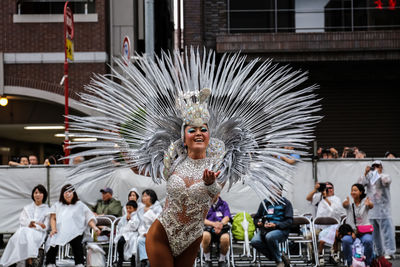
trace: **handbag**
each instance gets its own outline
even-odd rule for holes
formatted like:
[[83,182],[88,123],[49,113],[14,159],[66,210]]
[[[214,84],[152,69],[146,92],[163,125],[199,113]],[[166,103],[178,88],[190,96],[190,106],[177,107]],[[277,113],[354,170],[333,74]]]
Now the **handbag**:
[[352,209],[353,213],[354,223],[356,226],[357,234],[361,235],[369,233],[372,233],[374,229],[373,226],[374,225],[356,225],[356,221],[355,210],[354,203],[352,203]]
[[358,225],[360,226],[356,226],[358,234],[359,233],[364,234],[368,233],[372,233],[374,229],[373,226],[374,225]]
[[381,256],[376,258],[372,261],[371,266],[372,267],[391,267],[392,265],[392,263],[387,260],[384,256]]

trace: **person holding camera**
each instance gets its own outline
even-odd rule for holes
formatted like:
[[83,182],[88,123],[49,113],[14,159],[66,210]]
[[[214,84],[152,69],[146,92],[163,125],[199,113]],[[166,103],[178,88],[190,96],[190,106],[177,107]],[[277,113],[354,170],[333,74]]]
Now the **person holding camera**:
[[[330,182],[326,182],[324,183],[317,183],[312,191],[307,195],[306,199],[312,203],[313,209],[313,217],[331,217],[337,219],[340,223],[341,216],[345,214],[340,198],[334,195],[334,185]],[[333,227],[327,227],[316,225],[315,234],[324,236],[329,231],[333,231]],[[320,264],[323,265],[324,264],[323,251],[324,246],[326,242],[322,240],[319,240],[318,245],[318,250],[320,257]],[[336,243],[335,245],[332,240],[333,249],[331,252],[332,256],[335,261],[338,259],[337,251],[338,249]]]
[[227,266],[226,259],[226,255],[228,251],[230,243],[229,232],[230,228],[228,224],[231,218],[231,215],[228,203],[221,199],[219,192],[215,197],[212,205],[209,210],[204,223],[204,228],[202,244],[206,266],[212,267],[210,249],[211,242],[219,242],[220,248],[220,253],[218,263],[218,267],[223,267]]
[[[284,197],[281,197],[280,202],[273,203],[265,199],[259,206],[258,210],[254,218],[254,222],[258,229],[251,241],[251,245],[267,257],[277,263],[277,267],[290,266],[290,262],[286,256],[279,251],[279,243],[286,241],[288,237],[293,219],[293,210],[291,202]],[[275,189],[278,190],[278,196],[282,195],[282,185]]]
[[[330,182],[321,183],[317,182],[315,185],[313,190],[306,196],[306,200],[310,202],[313,208],[311,212],[314,219],[317,215],[318,207],[320,203],[324,200],[330,207],[333,201],[335,204],[340,203],[340,199],[338,197],[334,196],[334,187],[332,183]],[[322,208],[320,212],[320,213],[323,212]],[[340,221],[340,217],[339,215],[339,219]]]
[[369,211],[369,219],[374,228],[373,235],[373,239],[375,246],[375,253],[378,257],[383,255],[388,259],[393,258],[396,248],[394,227],[391,214],[390,189],[391,179],[388,174],[383,173],[383,168],[381,160],[375,160],[372,165],[366,167],[364,174],[359,180],[360,183],[367,187],[367,195],[376,208]]

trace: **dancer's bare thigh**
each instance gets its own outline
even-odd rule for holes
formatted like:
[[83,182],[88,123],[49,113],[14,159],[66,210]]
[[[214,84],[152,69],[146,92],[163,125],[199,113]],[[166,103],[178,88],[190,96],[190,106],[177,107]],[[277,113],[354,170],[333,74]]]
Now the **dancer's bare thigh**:
[[192,266],[197,255],[202,239],[202,237],[200,237],[193,242],[190,246],[179,255],[173,258],[171,250],[169,246],[168,238],[164,229],[160,222],[157,219],[152,225],[149,230],[146,237],[146,250],[151,267],[173,267]]

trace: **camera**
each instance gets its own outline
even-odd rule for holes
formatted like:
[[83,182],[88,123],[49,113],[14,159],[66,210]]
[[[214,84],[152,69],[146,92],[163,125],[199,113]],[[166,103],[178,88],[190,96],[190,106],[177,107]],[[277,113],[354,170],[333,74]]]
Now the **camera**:
[[321,192],[325,191],[326,189],[326,183],[319,183],[320,187],[319,185],[318,191]]
[[345,148],[344,151],[344,157],[347,158],[355,158],[355,152],[354,148]]
[[371,166],[370,169],[370,171],[374,171],[375,170],[375,166]]
[[325,148],[325,149],[322,150],[321,154],[330,154],[331,153],[330,149]]

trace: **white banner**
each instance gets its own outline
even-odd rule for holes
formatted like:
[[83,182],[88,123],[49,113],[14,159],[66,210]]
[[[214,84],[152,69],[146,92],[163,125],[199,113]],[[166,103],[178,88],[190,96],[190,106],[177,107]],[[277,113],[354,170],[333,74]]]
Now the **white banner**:
[[[14,233],[19,224],[18,219],[23,207],[32,201],[31,196],[32,188],[40,183],[46,187],[50,184],[50,204],[58,201],[61,187],[67,183],[65,175],[65,167],[40,167],[30,168],[20,167],[18,168],[1,166],[0,171],[0,233]],[[141,192],[148,187],[154,189],[162,203],[165,197],[165,183],[157,185],[152,182],[151,178],[138,175],[127,169],[120,169],[110,178],[87,183],[77,189],[78,197],[86,203],[91,205],[101,198],[100,189],[107,186],[113,189],[115,198],[120,200],[122,204],[126,204],[129,189],[135,187]],[[350,195],[351,185],[357,182],[358,177],[363,174],[366,166],[372,162],[363,160],[320,160],[317,165],[317,176],[320,182],[331,181],[335,187],[335,194],[343,200]],[[296,214],[310,213],[312,207],[306,200],[306,196],[314,187],[314,183],[311,161],[297,163],[295,175],[293,179],[293,183],[284,185],[286,191],[284,194],[292,203]],[[232,213],[244,211],[250,213],[255,213],[261,200],[256,195],[249,187],[238,182],[227,192],[226,187],[220,195],[228,203]],[[394,160],[383,161],[384,172],[390,175],[392,179],[391,190],[392,203],[400,203],[400,194],[395,194],[400,191],[400,161]],[[392,208],[392,214],[395,225],[400,225],[400,210]]]

